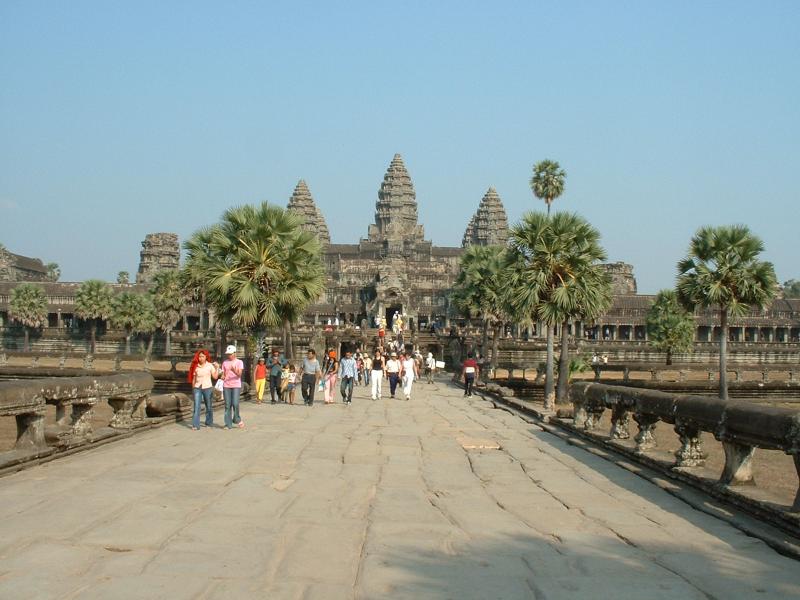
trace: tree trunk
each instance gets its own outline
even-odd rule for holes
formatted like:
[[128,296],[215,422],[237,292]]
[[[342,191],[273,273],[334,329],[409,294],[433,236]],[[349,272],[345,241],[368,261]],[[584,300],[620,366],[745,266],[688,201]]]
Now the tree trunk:
[[24,333],[24,352],[28,352],[30,351],[29,338],[29,329],[27,326],[23,327]]
[[126,355],[130,355],[131,351],[130,350],[130,341],[132,333],[130,331],[126,330],[125,341],[125,353]]
[[719,358],[719,398],[728,401],[727,368],[727,351],[728,329],[728,316],[726,307],[720,307],[721,311],[721,324]]
[[165,329],[165,355],[172,355],[171,344],[171,327]]
[[553,347],[554,343],[554,326],[551,324],[547,324],[547,343],[546,366],[546,375],[544,395],[544,403],[546,409],[552,409],[555,400],[554,387],[554,351]]
[[488,318],[484,317],[482,325],[483,326],[482,330],[481,351],[481,357],[485,360],[487,355],[489,322]]
[[93,356],[96,352],[96,339],[97,319],[91,319],[90,330],[90,352]]
[[148,358],[152,356],[153,349],[154,343],[155,332],[151,332],[149,336],[147,346],[146,353],[146,357]]
[[568,402],[567,392],[568,388],[569,368],[569,349],[568,344],[569,330],[568,328],[569,322],[565,320],[562,324],[561,337],[561,342],[557,388],[556,400],[560,403],[564,403]]
[[503,322],[498,322],[495,326],[494,336],[492,344],[492,352],[490,368],[494,373],[498,363],[499,346],[500,336],[500,332],[503,327]]
[[671,348],[667,348],[666,355],[666,365],[672,365],[672,353]]
[[284,356],[288,359],[294,359],[292,344],[293,345],[291,326],[291,322],[288,320],[284,320],[283,327],[283,338]]

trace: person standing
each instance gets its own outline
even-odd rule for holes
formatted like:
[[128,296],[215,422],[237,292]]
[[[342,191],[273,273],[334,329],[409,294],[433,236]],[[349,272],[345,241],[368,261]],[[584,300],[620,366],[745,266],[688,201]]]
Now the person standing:
[[259,357],[255,372],[255,383],[257,400],[257,404],[261,404],[262,402],[266,384],[267,370],[264,357]]
[[335,386],[337,380],[339,368],[339,363],[335,357],[335,354],[329,353],[327,361],[326,359],[323,377],[324,387],[324,404],[330,404],[334,402]]
[[420,377],[417,363],[413,356],[408,352],[403,355],[401,362],[401,370],[400,374],[402,382],[405,401],[410,401],[413,382]]
[[364,375],[364,385],[369,386],[371,381],[372,363],[372,359],[369,354],[365,352],[363,357]]
[[376,400],[382,397],[382,382],[386,374],[385,371],[385,360],[380,348],[376,349],[374,357],[371,362],[371,396],[372,400]]
[[344,357],[341,361],[339,369],[339,375],[341,379],[341,393],[343,402],[348,405],[351,403],[353,391],[354,382],[357,376],[357,365],[355,360],[352,355],[352,351],[347,350]]
[[436,362],[433,356],[432,352],[428,352],[427,356],[425,360],[425,373],[427,377],[427,384],[433,384],[433,378],[436,367]]
[[464,361],[462,368],[462,375],[464,379],[465,387],[464,397],[472,396],[473,386],[476,378],[479,374],[479,368],[477,362],[473,357],[472,351],[467,354],[467,360]]
[[244,365],[242,361],[236,357],[237,349],[235,345],[229,345],[226,349],[227,360],[222,363],[223,379],[223,394],[225,405],[225,428],[230,430],[234,425],[240,428],[244,428],[244,423],[240,416],[239,410],[240,396],[242,384],[241,377]]
[[193,411],[192,430],[199,430],[201,403],[205,405],[205,427],[213,427],[213,417],[212,398],[213,388],[212,379],[217,379],[219,366],[211,362],[209,352],[205,349],[201,349],[196,354],[190,366],[189,375],[193,393]]
[[314,350],[309,348],[306,358],[304,358],[301,370],[301,394],[304,400],[304,404],[311,406],[313,405],[315,390],[321,376],[321,369]]
[[386,372],[389,380],[390,388],[390,398],[395,398],[396,389],[398,384],[401,367],[400,361],[397,358],[397,352],[391,352],[390,358],[386,364]]
[[276,397],[280,400],[280,395],[281,375],[283,368],[288,362],[281,354],[278,349],[273,349],[270,364],[270,385],[271,403],[276,404]]

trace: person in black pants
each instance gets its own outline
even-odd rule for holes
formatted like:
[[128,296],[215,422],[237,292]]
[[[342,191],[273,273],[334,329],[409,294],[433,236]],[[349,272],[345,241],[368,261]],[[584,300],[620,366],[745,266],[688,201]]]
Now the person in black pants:
[[464,379],[465,389],[464,396],[472,396],[474,382],[479,373],[479,368],[477,363],[473,357],[471,351],[468,355],[467,360],[464,361],[462,369],[462,375]]
[[269,377],[270,392],[272,404],[276,403],[276,397],[280,399],[280,393],[281,373],[283,366],[287,364],[287,360],[280,354],[279,350],[274,349],[270,358]]
[[302,366],[301,393],[305,404],[309,406],[313,405],[315,389],[321,376],[321,369],[314,350],[310,348],[306,358],[304,358]]

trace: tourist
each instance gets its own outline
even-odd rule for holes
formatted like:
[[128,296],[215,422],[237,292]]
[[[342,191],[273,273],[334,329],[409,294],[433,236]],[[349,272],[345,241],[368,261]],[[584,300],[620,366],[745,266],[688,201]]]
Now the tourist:
[[344,357],[341,361],[339,369],[339,374],[341,378],[341,393],[343,402],[348,405],[351,403],[353,391],[354,382],[357,376],[357,367],[356,362],[352,355],[352,351],[347,350]]
[[371,382],[372,362],[372,358],[365,351],[363,358],[364,385],[369,386]]
[[212,379],[217,379],[219,367],[216,363],[212,363],[208,350],[202,349],[196,352],[189,369],[189,380],[192,386],[193,396],[193,411],[192,430],[199,430],[201,403],[205,406],[205,427],[213,427],[213,415],[212,400],[213,386]]
[[380,348],[375,351],[374,357],[371,362],[371,396],[372,400],[376,400],[382,397],[382,381],[386,375],[385,368],[385,360]]
[[237,349],[235,345],[228,345],[226,349],[227,360],[222,363],[223,379],[223,394],[225,405],[225,429],[231,429],[234,425],[240,428],[244,428],[244,423],[240,416],[239,409],[240,396],[242,384],[241,377],[244,365],[242,361],[236,357]]
[[314,350],[309,348],[307,355],[303,360],[301,371],[301,394],[304,400],[304,404],[311,406],[313,405],[315,390],[316,386],[320,379],[321,375],[321,369]]
[[401,360],[401,369],[400,374],[402,382],[404,398],[408,402],[411,398],[411,393],[414,380],[419,378],[419,372],[417,362],[410,353],[405,353]]
[[280,394],[281,402],[286,403],[288,402],[288,390],[290,375],[290,370],[288,362],[283,366],[281,373],[280,390]]
[[462,368],[462,375],[464,380],[465,388],[464,397],[472,396],[473,386],[476,378],[479,374],[479,368],[477,362],[473,357],[473,353],[469,352],[467,356],[467,360],[464,361]]
[[280,396],[281,372],[288,361],[283,357],[278,349],[273,349],[271,358],[270,369],[270,385],[271,403],[276,404],[276,396]]
[[428,352],[427,356],[425,360],[425,374],[427,378],[427,384],[433,384],[433,378],[436,366],[436,362],[433,356],[432,352]]
[[295,396],[295,391],[297,379],[297,374],[295,365],[291,364],[289,367],[288,388],[288,396],[289,404],[294,404]]
[[397,358],[397,353],[393,351],[390,356],[390,358],[386,363],[386,373],[388,377],[390,386],[390,398],[395,398],[396,389],[398,384],[399,376],[401,369],[400,361]]
[[263,396],[265,390],[266,384],[267,371],[264,357],[259,357],[254,376],[255,381],[257,404],[262,404]]
[[326,360],[322,378],[323,382],[324,400],[324,404],[332,404],[334,401],[334,390],[338,375],[339,367],[338,362],[333,351],[330,351]]

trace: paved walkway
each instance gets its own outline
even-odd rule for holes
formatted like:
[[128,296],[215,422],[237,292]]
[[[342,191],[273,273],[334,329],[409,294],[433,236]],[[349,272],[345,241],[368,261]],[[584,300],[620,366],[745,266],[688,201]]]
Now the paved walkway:
[[242,406],[247,429],[192,431],[181,425],[166,427],[0,479],[0,598],[203,599],[475,598],[708,599],[800,597],[799,565],[724,523],[697,511],[639,478],[603,460],[572,447],[477,398],[467,400],[443,382],[433,385],[417,384],[413,401],[388,400],[370,401],[364,388],[357,388],[353,406]]

